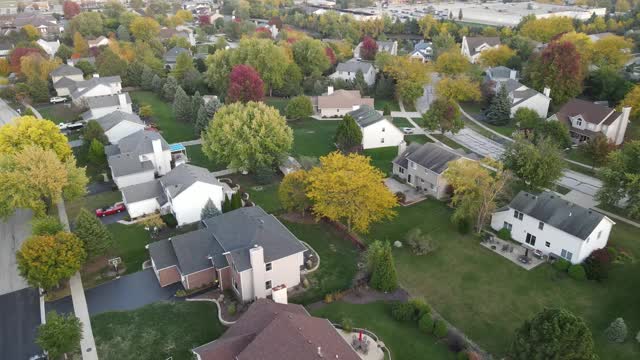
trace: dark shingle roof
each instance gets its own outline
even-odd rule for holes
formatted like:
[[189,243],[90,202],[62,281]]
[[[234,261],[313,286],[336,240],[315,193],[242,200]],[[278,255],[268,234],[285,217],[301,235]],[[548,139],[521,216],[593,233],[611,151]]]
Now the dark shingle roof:
[[188,274],[213,267],[213,263],[209,257],[211,252],[210,250],[213,239],[210,233],[205,229],[201,229],[190,232],[171,238],[172,245],[182,274]]
[[358,109],[347,113],[352,116],[358,124],[359,126],[363,128],[376,123],[380,121],[385,119],[381,114],[372,107],[368,105],[361,105]]
[[113,172],[114,176],[118,177],[142,172],[153,171],[154,169],[153,163],[150,161],[145,161],[141,162],[137,154],[127,153],[123,153],[108,157],[108,163]]
[[346,62],[342,62],[337,65],[336,72],[356,72],[359,70],[365,74],[370,71],[373,66],[371,63],[361,61],[351,60]]
[[573,99],[568,102],[556,113],[556,117],[561,121],[570,122],[570,118],[579,115],[587,122],[594,124],[599,124],[605,120],[609,121],[609,123],[616,119],[620,114],[609,107],[580,99]]
[[121,153],[133,153],[137,156],[145,154],[153,153],[153,147],[152,142],[155,140],[160,140],[161,144],[162,150],[169,150],[169,146],[165,139],[157,132],[145,130],[140,130],[121,139],[118,143],[118,147]]
[[183,164],[173,169],[162,178],[160,180],[165,189],[170,193],[171,197],[175,197],[196,182],[202,182],[210,184],[222,186],[222,184],[217,180],[215,176],[206,169],[188,164]]
[[75,87],[76,83],[77,82],[73,80],[65,76],[64,76],[54,84],[54,88],[57,89],[64,88],[68,88]]
[[535,195],[524,191],[520,191],[517,196],[513,199],[509,205],[510,208],[517,210],[542,222],[584,240],[589,236],[605,216],[593,210],[585,208],[562,199],[559,195],[546,191],[539,195]]
[[148,248],[150,255],[153,260],[157,270],[172,266],[177,265],[177,259],[172,245],[169,240],[166,239],[150,243]]
[[448,163],[462,157],[460,155],[435,143],[426,143],[422,145],[412,144],[400,155],[394,159],[394,163],[406,168],[409,160],[418,164],[421,166],[439,174],[443,173],[448,167]]
[[85,98],[87,105],[90,109],[92,109],[115,106],[122,105],[119,96],[124,94],[124,100],[126,104],[131,104],[131,99],[128,93],[118,94],[98,96],[94,96]]
[[62,76],[79,75],[83,75],[83,71],[77,68],[66,64],[62,64],[51,72],[51,76]]
[[487,45],[491,46],[495,46],[501,44],[499,37],[465,37],[469,48],[469,51],[472,56],[477,53],[476,48],[486,43]]
[[136,123],[141,125],[145,125],[140,118],[135,114],[124,112],[118,110],[103,116],[99,118],[95,119],[101,126],[104,131],[107,131],[112,128],[116,125],[123,121],[128,121]]
[[123,195],[124,200],[128,203],[130,203],[156,198],[160,205],[166,203],[166,199],[161,185],[159,180],[154,180],[149,182],[138,184],[126,187],[120,189]]

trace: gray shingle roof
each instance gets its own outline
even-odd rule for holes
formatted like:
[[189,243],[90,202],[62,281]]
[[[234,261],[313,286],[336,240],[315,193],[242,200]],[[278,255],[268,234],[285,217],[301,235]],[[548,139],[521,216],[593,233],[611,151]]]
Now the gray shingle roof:
[[466,37],[467,44],[469,48],[469,51],[472,56],[477,54],[476,48],[484,44],[491,46],[495,46],[501,44],[499,37]]
[[83,71],[77,68],[66,64],[62,64],[51,72],[51,76],[62,76],[79,75],[83,75]]
[[128,93],[118,94],[98,96],[89,97],[85,99],[88,107],[92,109],[107,107],[122,105],[119,98],[119,95],[125,95],[125,104],[131,104],[131,99]]
[[133,153],[137,155],[148,154],[153,152],[152,140],[161,140],[162,150],[169,150],[169,145],[159,133],[153,131],[141,130],[121,139],[118,143],[118,147],[121,153]]
[[167,62],[176,62],[178,55],[185,52],[189,54],[189,50],[179,47],[174,47],[166,52],[163,57],[166,63]]
[[347,113],[352,116],[358,124],[359,126],[363,128],[376,123],[385,119],[382,115],[372,107],[368,105],[361,105],[358,109]]
[[[491,78],[496,79],[508,79],[511,77],[511,73],[513,70],[507,67],[503,66],[498,66],[490,68],[489,67],[486,71],[490,76]],[[518,77],[518,73],[516,70],[516,80]]]
[[210,184],[222,186],[215,176],[206,169],[188,164],[183,164],[173,169],[163,177],[160,180],[162,184],[172,197],[175,197],[196,182],[202,182]]
[[177,259],[179,268],[183,274],[187,274],[213,267],[212,261],[209,257],[211,253],[212,242],[214,242],[210,233],[205,229],[201,229],[190,232],[171,238],[171,242]]
[[166,240],[162,240],[150,243],[148,248],[150,255],[154,262],[157,270],[169,267],[175,265],[177,265],[178,261],[176,257],[175,252],[171,243],[169,240],[165,239]]
[[53,85],[55,89],[68,88],[70,88],[75,87],[76,81],[73,80],[65,76],[64,76]]
[[149,182],[138,184],[126,187],[120,189],[127,203],[131,203],[155,198],[161,206],[166,203],[166,198],[163,190],[159,180],[154,180]]
[[143,125],[144,123],[137,115],[121,111],[118,110],[103,116],[99,118],[95,119],[101,126],[104,131],[107,131],[123,121],[128,121]]
[[510,208],[517,210],[542,222],[584,240],[589,236],[605,216],[593,210],[585,208],[562,199],[559,195],[546,191],[539,195],[535,195],[524,191],[520,191],[517,196],[513,199],[509,205]]
[[124,153],[111,156],[108,159],[108,163],[112,170],[114,176],[118,177],[137,173],[149,171],[153,171],[154,169],[153,163],[151,161],[147,161],[141,162],[138,155],[130,153]]
[[359,70],[363,72],[363,74],[369,72],[373,66],[371,63],[360,61],[350,60],[352,61],[343,62],[338,64],[336,70],[338,72],[356,72]]
[[408,160],[416,163],[423,167],[428,169],[438,174],[443,173],[448,167],[449,162],[462,158],[461,156],[453,151],[434,143],[426,143],[422,145],[412,144],[400,155],[394,159],[394,163],[407,168]]
[[110,86],[115,83],[121,83],[121,79],[120,76],[111,76],[107,77],[94,77],[90,79],[76,82],[75,85],[76,90],[73,91],[71,95],[74,99],[81,97],[92,89],[99,85],[103,85]]

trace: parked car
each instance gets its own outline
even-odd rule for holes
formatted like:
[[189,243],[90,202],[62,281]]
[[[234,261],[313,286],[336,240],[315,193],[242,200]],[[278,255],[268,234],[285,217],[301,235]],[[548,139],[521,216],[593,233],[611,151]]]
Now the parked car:
[[402,130],[405,134],[413,134],[415,129],[411,127],[403,127]]
[[50,103],[52,104],[63,103],[67,101],[68,99],[65,97],[61,97],[57,96],[55,97],[51,97],[50,99]]
[[84,123],[82,122],[78,122],[74,123],[60,123],[58,124],[58,128],[61,130],[78,130],[83,128],[84,127]]
[[95,210],[96,216],[99,217],[103,217],[126,211],[126,207],[123,202],[119,202],[109,207],[101,208]]

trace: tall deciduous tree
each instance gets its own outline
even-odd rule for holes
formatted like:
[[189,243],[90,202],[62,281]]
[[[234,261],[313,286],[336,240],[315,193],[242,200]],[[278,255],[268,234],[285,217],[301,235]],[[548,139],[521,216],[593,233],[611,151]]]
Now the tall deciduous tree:
[[312,75],[319,76],[331,66],[329,59],[326,54],[324,43],[317,39],[305,38],[294,43],[292,47],[293,57],[294,61],[301,69],[304,75],[308,76]]
[[89,48],[88,43],[85,39],[80,32],[76,32],[73,37],[73,40],[74,52],[80,55],[81,56],[87,56],[89,51]]
[[108,144],[108,140],[102,127],[96,120],[89,120],[83,129],[83,139],[86,144],[90,144],[94,139],[99,141],[104,144]]
[[489,160],[484,160],[485,164],[495,169],[495,173],[482,166],[479,162],[462,160],[458,160],[450,163],[448,168],[444,175],[448,182],[453,187],[453,191],[452,203],[456,208],[453,215],[454,222],[468,221],[473,223],[477,233],[480,233],[497,206],[495,201],[504,193],[511,178],[511,173],[503,169],[501,164],[497,162]]
[[593,44],[593,63],[600,67],[606,67],[615,70],[620,70],[628,61],[631,56],[631,50],[633,47],[633,42],[621,36],[613,35],[602,38]]
[[610,153],[615,149],[615,145],[603,134],[599,134],[589,139],[587,142],[586,142],[580,146],[580,150],[592,161],[591,165],[596,166],[600,166],[604,165]]
[[113,246],[113,236],[102,222],[93,214],[82,208],[75,221],[73,232],[82,242],[87,255],[87,259],[91,259],[106,254],[109,249]]
[[368,36],[364,36],[360,50],[360,57],[365,60],[374,60],[376,55],[378,51],[378,46],[376,41],[372,38]]
[[282,156],[290,150],[293,142],[293,134],[286,121],[275,108],[268,106],[263,103],[251,102],[245,104],[241,103],[235,103],[224,106],[216,112],[214,118],[202,134],[202,150],[209,159],[228,164],[232,168],[247,170],[254,170],[261,166],[273,167],[278,164]]
[[524,24],[521,24],[519,34],[536,41],[546,43],[550,42],[554,36],[564,33],[574,31],[573,19],[569,17],[560,17],[538,18],[526,18]]
[[264,85],[262,80],[256,70],[250,66],[246,65],[236,65],[229,76],[229,86],[225,102],[228,103],[238,102],[261,101],[264,96]]
[[401,99],[406,103],[414,103],[417,98],[423,95],[423,86],[429,83],[430,79],[430,74],[429,67],[425,64],[418,60],[405,57],[396,57],[391,58],[384,67],[384,72],[386,73],[396,81],[396,96]]
[[423,125],[430,130],[439,130],[443,133],[448,132],[456,133],[464,127],[464,122],[461,118],[458,106],[455,102],[446,98],[437,98],[430,106],[429,110],[422,115]]
[[176,64],[173,70],[172,69],[172,74],[178,81],[182,81],[185,73],[190,70],[194,70],[193,60],[190,54],[186,52],[182,52],[177,56],[176,60]]
[[598,358],[595,352],[591,331],[583,320],[566,310],[560,309],[544,309],[522,325],[516,332],[515,337],[509,350],[510,358],[516,360],[543,359],[581,359],[594,360]]
[[606,165],[600,172],[603,182],[603,186],[597,195],[598,200],[610,206],[615,206],[618,202],[626,197],[626,208],[630,216],[635,217],[640,217],[640,160],[640,141],[637,140],[626,143],[621,150],[615,151],[608,157]]
[[80,13],[80,7],[77,2],[71,1],[64,1],[63,6],[63,11],[65,19],[69,20],[71,19]]
[[160,26],[157,21],[152,18],[148,17],[137,17],[130,23],[130,31],[137,41],[138,40],[148,42],[156,38],[160,30]]
[[473,101],[478,101],[483,97],[480,88],[480,84],[465,75],[455,77],[443,77],[436,85],[436,92],[438,96],[458,102]]
[[350,114],[345,115],[337,128],[334,140],[338,147],[339,148],[344,151],[350,151],[357,147],[361,145],[363,136],[360,128],[353,117]]
[[359,232],[366,233],[372,223],[392,218],[395,214],[393,210],[397,203],[396,198],[383,183],[384,175],[381,171],[371,165],[369,158],[355,153],[344,155],[338,152],[335,152],[320,158],[320,166],[310,170],[307,191],[307,195],[313,203],[313,212],[318,217],[326,217],[335,221],[345,221],[349,230],[353,229]]
[[79,270],[85,259],[86,254],[83,248],[82,242],[73,234],[66,232],[60,232],[54,235],[50,235],[32,236],[26,240],[16,254],[17,263],[20,274],[31,286],[44,288],[48,290],[58,285],[61,281],[69,278]]
[[505,125],[509,123],[511,111],[511,101],[509,98],[506,87],[501,85],[497,93],[492,99],[486,114],[486,121],[491,124],[496,125]]
[[313,106],[309,97],[305,96],[297,96],[290,100],[287,104],[285,111],[286,117],[289,119],[295,120],[310,116],[313,114]]
[[52,121],[42,120],[32,116],[22,116],[14,119],[9,123],[0,127],[0,154],[14,154],[21,151],[28,146],[37,146],[44,149],[52,149],[60,160],[67,160],[72,154],[67,137],[62,134],[57,126]]
[[517,137],[515,141],[507,145],[503,156],[503,160],[506,167],[512,170],[515,175],[520,178],[533,189],[542,189],[551,187],[555,180],[560,178],[564,166],[562,153],[552,141],[546,138],[538,140],[535,145],[522,137]]
[[102,14],[98,12],[82,12],[74,17],[69,24],[69,28],[71,33],[79,32],[84,36],[94,36],[96,37],[102,35],[104,32]]
[[436,61],[435,66],[436,70],[440,73],[446,75],[457,75],[465,73],[469,70],[471,65],[466,57],[460,53],[459,49],[454,48],[439,55]]
[[284,209],[288,211],[300,211],[304,217],[305,212],[312,204],[306,193],[306,186],[308,175],[307,171],[303,170],[299,170],[288,174],[283,179],[278,190],[278,197]]
[[637,84],[628,92],[620,104],[620,108],[625,107],[631,107],[630,118],[635,121],[640,120],[640,84]]
[[496,48],[487,49],[481,52],[480,57],[480,61],[482,65],[488,67],[503,66],[507,65],[509,60],[517,53],[506,45],[501,45]]
[[36,342],[43,350],[47,351],[48,357],[52,359],[58,359],[62,356],[74,351],[79,345],[82,335],[82,325],[79,319],[73,314],[63,315],[59,315],[54,311],[50,311],[46,316],[46,322],[38,327]]
[[550,88],[554,103],[561,104],[576,96],[581,93],[585,72],[582,66],[580,56],[574,45],[569,42],[561,42],[553,41],[545,48],[540,55],[531,60],[527,69],[527,73],[534,87],[540,91],[545,87]]
[[61,60],[56,58],[52,59],[47,59],[39,54],[29,54],[29,55],[22,57],[20,61],[20,65],[22,73],[27,79],[28,82],[34,79],[38,79],[46,82],[51,72],[52,71],[61,65]]
[[128,65],[127,61],[121,58],[109,48],[105,48],[96,59],[96,67],[100,76],[119,76],[124,79],[126,76]]

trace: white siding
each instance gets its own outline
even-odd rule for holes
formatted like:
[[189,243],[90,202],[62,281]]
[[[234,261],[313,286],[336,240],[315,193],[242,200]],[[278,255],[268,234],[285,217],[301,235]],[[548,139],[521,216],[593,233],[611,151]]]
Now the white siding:
[[252,271],[253,270],[249,269],[239,273],[241,281],[239,285],[242,296],[241,300],[245,302],[250,301],[254,299]]
[[516,111],[520,108],[529,108],[533,110],[542,118],[547,118],[547,115],[550,102],[550,98],[547,97],[542,94],[538,94],[523,102],[516,105],[511,108],[511,116],[513,117]]
[[82,95],[82,98],[100,96],[107,95],[111,95],[115,93],[110,86],[104,84],[100,84],[95,86]]
[[148,160],[152,162],[156,172],[160,175],[164,175],[171,170],[171,154],[170,150],[165,150],[159,155],[160,159],[158,160],[154,155],[154,153],[150,153],[146,154],[140,156],[140,162]]
[[125,204],[128,212],[131,218],[135,218],[146,215],[151,214],[159,210],[160,210],[160,206],[155,198],[150,199],[129,203],[124,199]]
[[52,83],[55,83],[64,77],[66,77],[72,80],[77,81],[83,81],[84,79],[83,75],[81,74],[75,74],[77,75],[58,76],[52,76]]
[[[342,79],[346,81],[354,81],[356,76],[357,72],[352,72],[341,71],[333,73],[328,77],[332,78],[338,78]],[[375,85],[375,72],[372,67],[369,71],[363,74],[365,82],[370,86]]]
[[120,105],[98,108],[94,108],[90,109],[90,114],[88,118],[90,118],[95,119],[103,116],[109,114],[118,110],[129,113],[133,113],[132,109],[131,104],[123,104],[121,107]]
[[362,144],[364,149],[397,146],[404,140],[404,134],[389,121],[385,119],[370,125],[362,129],[363,137]]
[[[265,282],[270,280],[272,283],[272,287],[284,284],[288,289],[299,285],[300,281],[300,268],[304,263],[304,259],[303,252],[301,252],[272,262],[272,270],[265,272]],[[270,296],[272,294],[272,290],[266,290],[266,296]],[[264,284],[262,284],[263,288]]]
[[138,184],[148,182],[154,180],[154,173],[153,169],[148,171],[118,177],[112,176],[115,183],[119,188],[121,188]]
[[145,126],[144,125],[124,120],[126,121],[122,121],[107,131],[105,133],[110,143],[117,144],[121,139],[138,131],[144,130]]
[[196,222],[201,220],[201,210],[210,198],[219,210],[223,199],[223,190],[221,186],[200,182],[196,182],[176,197],[172,199],[172,211],[176,218],[178,225],[182,225]]

